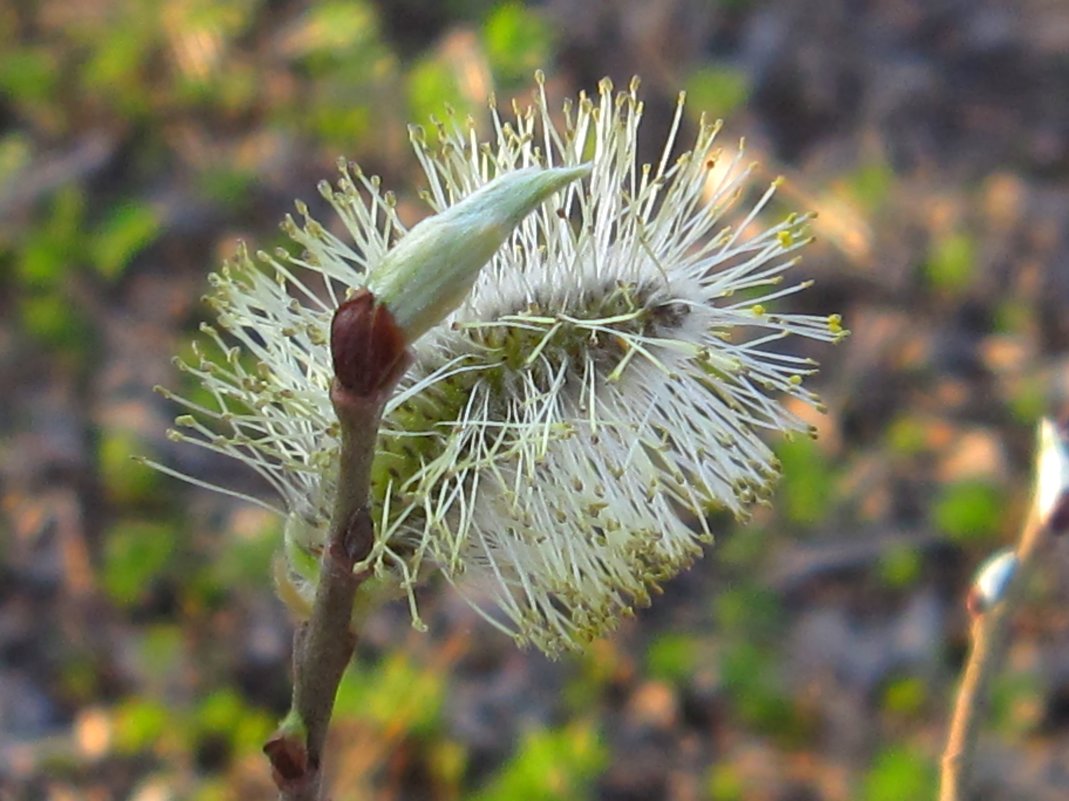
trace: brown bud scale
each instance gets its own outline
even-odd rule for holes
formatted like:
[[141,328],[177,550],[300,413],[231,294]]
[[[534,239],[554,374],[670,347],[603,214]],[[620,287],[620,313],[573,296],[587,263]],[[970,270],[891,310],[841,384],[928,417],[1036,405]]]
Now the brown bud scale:
[[1047,524],[1051,533],[1058,535],[1069,532],[1069,492],[1063,492],[1050,514],[1048,519]]
[[262,750],[267,755],[272,766],[276,785],[280,787],[299,781],[308,774],[307,751],[304,745],[291,735],[277,734],[264,745]]
[[376,300],[370,290],[362,288],[337,308],[331,326],[331,351],[336,381],[348,392],[361,397],[368,397],[393,385],[407,364],[406,338],[387,307]]

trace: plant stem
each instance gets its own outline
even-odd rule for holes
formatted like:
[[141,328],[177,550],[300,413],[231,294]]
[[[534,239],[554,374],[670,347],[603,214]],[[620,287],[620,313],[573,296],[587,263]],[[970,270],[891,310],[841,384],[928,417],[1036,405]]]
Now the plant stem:
[[1034,503],[1021,533],[1016,551],[1017,565],[1002,598],[989,609],[977,612],[974,616],[971,630],[972,648],[955,702],[946,747],[942,757],[939,801],[969,801],[974,768],[976,747],[981,724],[988,705],[991,680],[1002,663],[1009,640],[1010,624],[1020,604],[1024,588],[1051,531],[1048,516],[1041,514]]
[[310,618],[299,626],[294,636],[294,688],[291,712],[274,738],[265,747],[283,801],[317,801],[323,797],[322,774],[323,751],[338,685],[352,655],[357,639],[350,626],[355,594],[363,577],[352,568],[369,554],[373,541],[373,526],[368,508],[371,466],[385,393],[370,397],[357,397],[334,384],[331,395],[341,426],[342,436],[337,493],[328,541],[322,553],[318,585]]
[[381,415],[386,402],[410,362],[405,340],[390,314],[367,290],[360,290],[338,308],[331,325],[331,350],[335,373],[329,395],[340,425],[341,438],[336,491],[329,533],[321,555],[319,577],[310,617],[294,632],[294,690],[290,712],[264,748],[282,801],[321,801],[325,796],[322,767],[324,748],[337,689],[355,647],[356,637],[351,625],[355,595],[365,575],[353,570],[370,555],[374,542],[374,525],[369,511],[371,472]]

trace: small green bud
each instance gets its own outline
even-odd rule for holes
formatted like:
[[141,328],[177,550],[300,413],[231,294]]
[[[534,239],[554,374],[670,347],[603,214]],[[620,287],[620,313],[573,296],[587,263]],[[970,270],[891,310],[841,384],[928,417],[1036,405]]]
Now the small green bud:
[[458,306],[470,292],[480,270],[493,256],[520,222],[553,192],[590,173],[591,167],[587,164],[568,168],[528,168],[504,174],[444,211],[420,222],[369,273],[366,285],[376,299],[388,308],[409,342],[414,341]]

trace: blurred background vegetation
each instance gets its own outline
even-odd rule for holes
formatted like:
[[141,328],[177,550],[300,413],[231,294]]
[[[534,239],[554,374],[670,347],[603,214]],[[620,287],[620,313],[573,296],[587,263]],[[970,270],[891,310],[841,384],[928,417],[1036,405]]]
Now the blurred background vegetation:
[[[782,206],[818,211],[817,242],[800,269],[818,281],[801,310],[841,311],[855,335],[837,350],[817,349],[829,415],[814,419],[822,438],[777,445],[787,472],[774,506],[743,530],[724,520],[717,548],[614,637],[558,664],[516,650],[447,592],[427,592],[428,635],[408,630],[405,610],[385,610],[369,623],[339,697],[333,760],[336,799],[697,799],[704,801],[878,801],[931,799],[947,709],[968,640],[961,599],[974,565],[1014,537],[1027,499],[1032,425],[1069,393],[1069,89],[1069,8],[1057,0],[869,0],[549,0],[525,3],[484,0],[6,0],[0,7],[0,797],[18,799],[244,799],[272,797],[260,746],[287,705],[290,623],[272,595],[269,576],[280,524],[262,511],[158,476],[129,460],[137,452],[249,493],[264,491],[239,467],[172,444],[162,435],[175,412],[151,388],[180,382],[169,362],[203,318],[206,276],[243,238],[266,250],[281,241],[276,223],[300,195],[320,211],[314,187],[344,154],[397,190],[404,216],[423,213],[405,127],[453,108],[484,123],[490,93],[504,106],[530,93],[534,69],[543,68],[556,99],[641,74],[647,106],[643,147],[655,153],[681,88],[688,92],[688,114],[727,117],[726,141],[742,136],[768,176],[786,174]],[[1069,557],[1064,546],[1036,583],[994,698],[981,775],[984,799],[1063,799],[1069,779]]]

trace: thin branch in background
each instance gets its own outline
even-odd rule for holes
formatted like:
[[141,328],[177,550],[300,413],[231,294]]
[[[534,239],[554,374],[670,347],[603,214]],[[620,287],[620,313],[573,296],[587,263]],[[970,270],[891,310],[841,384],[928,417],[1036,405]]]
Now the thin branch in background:
[[991,681],[1002,663],[1009,640],[1010,624],[1020,604],[1028,578],[1053,536],[1069,528],[1069,449],[1066,427],[1045,419],[1040,423],[1035,495],[1017,547],[990,560],[979,573],[970,594],[969,607],[972,616],[972,647],[955,703],[946,747],[942,759],[940,801],[969,801],[975,766],[976,747],[980,729],[988,704]]

